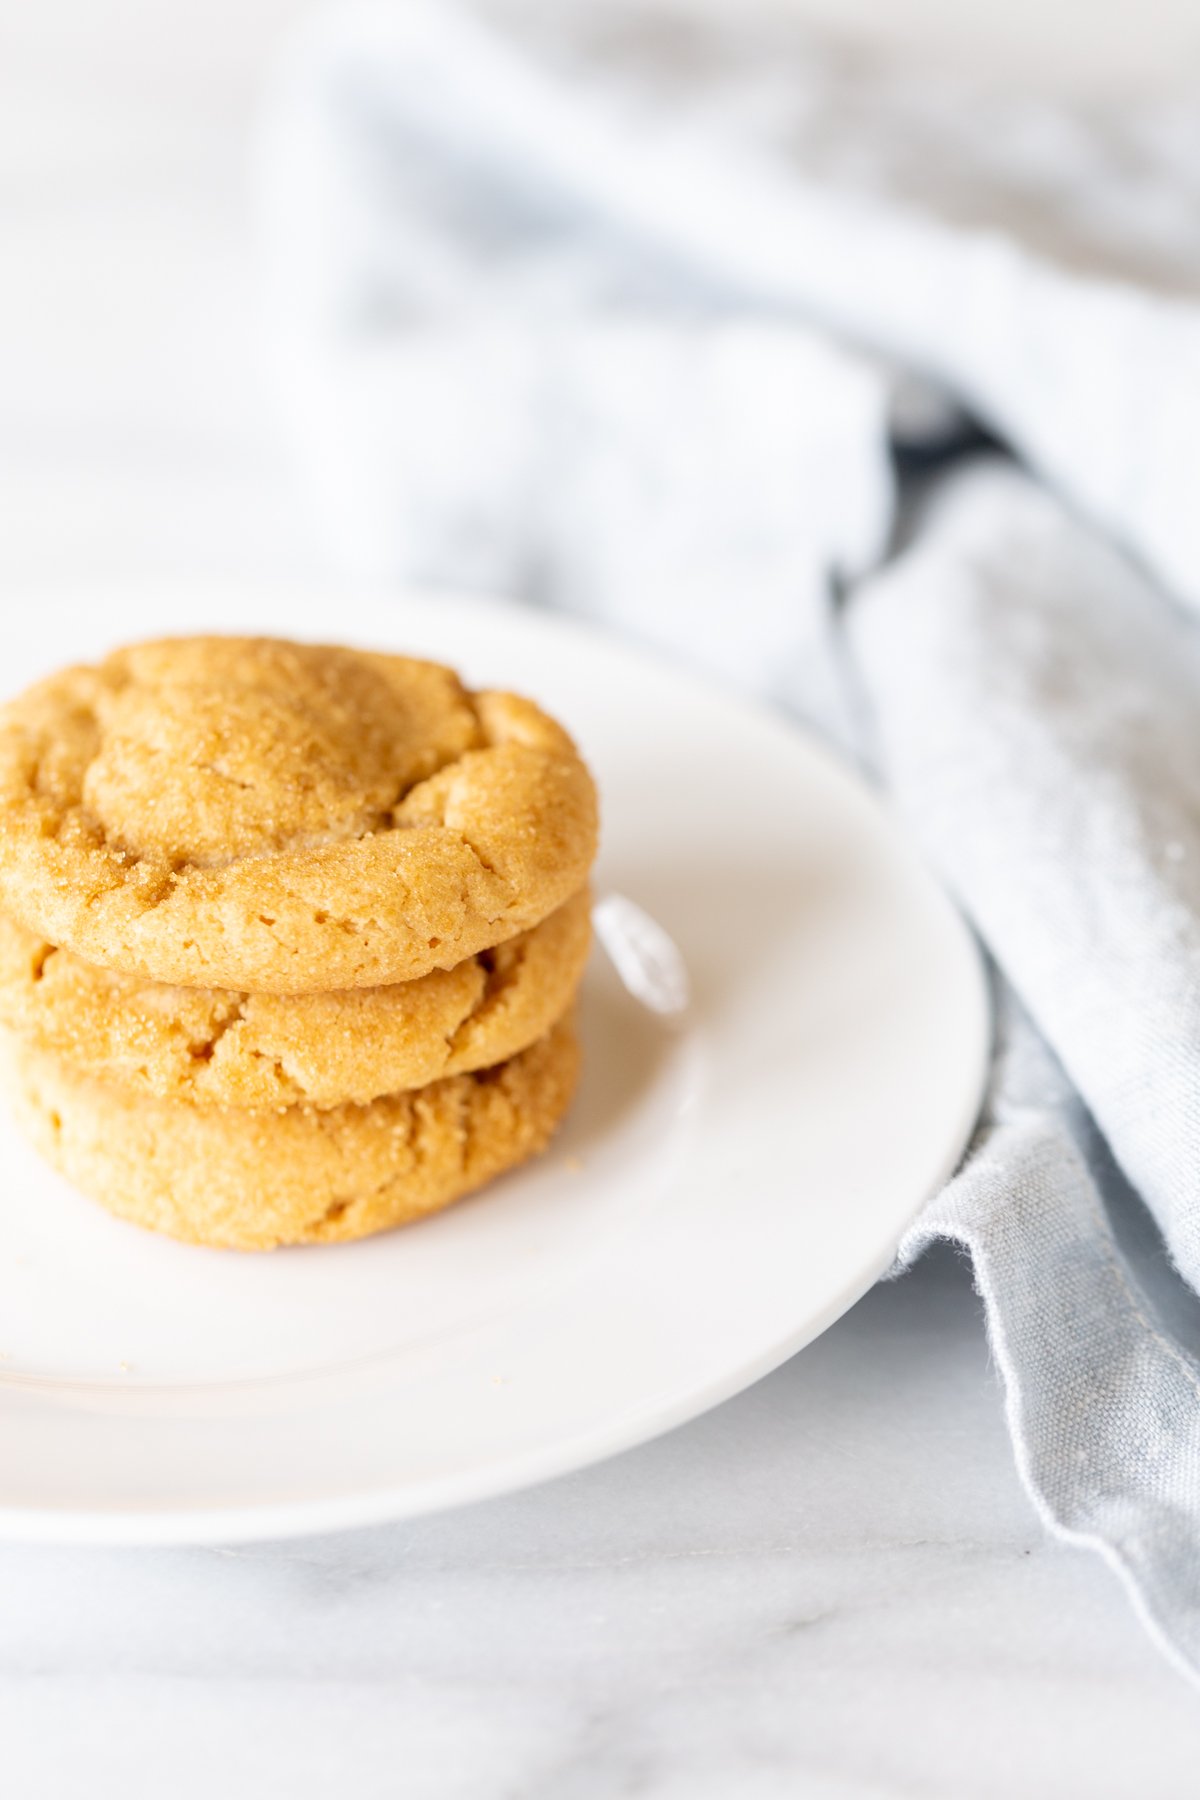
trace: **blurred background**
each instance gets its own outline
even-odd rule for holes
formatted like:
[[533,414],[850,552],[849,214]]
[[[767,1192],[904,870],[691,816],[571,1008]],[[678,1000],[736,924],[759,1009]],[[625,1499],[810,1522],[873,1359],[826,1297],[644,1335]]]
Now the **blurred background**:
[[[262,354],[248,161],[263,87],[284,38],[308,7],[290,0],[0,0],[0,575],[7,585],[103,572],[310,570],[324,554],[291,464]],[[735,21],[741,33],[788,31],[854,57],[881,58],[990,89],[1060,99],[1085,108],[1173,97],[1200,64],[1200,10],[1188,0],[1004,0],[737,0],[680,0],[669,12]]]

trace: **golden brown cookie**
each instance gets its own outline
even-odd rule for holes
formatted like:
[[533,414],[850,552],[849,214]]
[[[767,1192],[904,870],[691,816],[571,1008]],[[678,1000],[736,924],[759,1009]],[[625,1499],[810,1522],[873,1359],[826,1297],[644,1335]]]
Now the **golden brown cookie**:
[[590,943],[590,896],[584,890],[532,929],[447,971],[434,971],[408,984],[286,996],[164,986],[100,968],[54,947],[0,913],[0,1022],[29,1045],[70,1063],[80,1072],[162,1098],[208,1104],[266,1107],[305,1102],[324,1107],[371,1099],[502,1062],[545,1034],[569,1006],[581,978]]
[[147,1097],[82,1076],[54,1058],[26,1049],[7,1031],[0,1039],[0,1071],[19,1123],[50,1162],[76,1185],[121,1218],[190,1242],[247,1250],[355,1239],[425,1217],[542,1151],[569,1104],[579,1067],[573,1024],[566,1019],[526,1051],[489,1071],[451,1077],[414,1092],[324,1111],[301,1106],[275,1110],[199,1107]]
[[94,667],[73,667],[32,687],[0,712],[0,905],[41,937],[98,964],[174,985],[285,993],[377,986],[448,968],[540,921],[583,885],[597,844],[593,782],[565,732],[532,703],[504,693],[468,693],[450,670],[416,659],[268,639],[195,637],[134,645]]

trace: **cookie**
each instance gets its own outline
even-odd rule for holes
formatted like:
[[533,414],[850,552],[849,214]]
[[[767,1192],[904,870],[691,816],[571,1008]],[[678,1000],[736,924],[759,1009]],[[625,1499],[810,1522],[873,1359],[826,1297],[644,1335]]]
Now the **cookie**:
[[426,1217],[543,1150],[570,1102],[579,1064],[573,1025],[566,1019],[530,1048],[492,1070],[446,1078],[417,1091],[330,1110],[213,1108],[151,1098],[83,1076],[46,1054],[29,1050],[6,1031],[0,1039],[0,1070],[19,1124],[58,1171],[114,1213],[132,1223],[194,1243],[245,1250],[356,1239]]
[[69,1063],[81,1072],[152,1095],[199,1104],[269,1107],[303,1102],[325,1107],[371,1099],[502,1062],[541,1037],[568,1008],[581,978],[590,943],[590,897],[585,890],[529,931],[446,971],[433,971],[416,981],[373,988],[284,996],[168,987],[100,968],[52,946],[0,913],[0,1022],[31,1046]]
[[296,994],[409,981],[456,964],[536,924],[583,886],[596,848],[596,799],[592,781],[567,734],[533,703],[505,693],[468,693],[450,669],[410,658],[266,639],[214,637],[157,641],[118,651],[96,666],[73,667],[36,685],[0,711],[0,906],[44,939],[97,964],[167,984]]

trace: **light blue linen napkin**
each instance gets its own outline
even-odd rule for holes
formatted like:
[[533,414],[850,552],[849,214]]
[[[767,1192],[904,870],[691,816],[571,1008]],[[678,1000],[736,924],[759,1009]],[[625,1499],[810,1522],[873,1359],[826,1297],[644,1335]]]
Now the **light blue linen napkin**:
[[1020,1471],[1044,1518],[1063,1535],[1095,1546],[1119,1569],[1160,1642],[1194,1674],[1200,1666],[1200,1366],[1194,1354],[1200,1304],[1182,1310],[1165,1271],[1137,1241],[1122,1247],[1114,1232],[1137,1187],[1179,1272],[1200,1291],[1200,633],[1110,548],[1012,468],[985,464],[956,477],[940,495],[908,552],[862,587],[849,612],[849,639],[886,775],[924,844],[1059,1059],[1054,1059],[1006,990],[989,1113],[966,1167],[904,1240],[903,1263],[940,1235],[969,1248],[987,1313]]
[[[1200,310],[1184,295],[1200,273],[1178,246],[1196,175],[1163,133],[1145,139],[1138,193],[1121,174],[1137,118],[1090,122],[914,84],[885,70],[852,70],[816,45],[743,44],[730,22],[685,45],[669,5],[492,6],[506,27],[414,2],[338,9],[300,35],[281,69],[263,129],[262,190],[269,333],[294,442],[337,558],[356,572],[489,588],[598,615],[785,704],[880,769],[995,959],[1002,1031],[987,1115],[965,1167],[904,1240],[902,1265],[938,1236],[967,1246],[985,1302],[1021,1475],[1050,1528],[1103,1552],[1178,1666],[1200,1671],[1200,1309],[1136,1223],[1144,1200],[1182,1277],[1200,1291],[1200,674],[1195,629],[1154,584],[1200,599],[1200,515],[1190,490],[1200,458]],[[903,521],[910,547],[887,560],[898,517],[888,438],[947,448],[959,415],[904,370],[931,375],[1072,499],[1082,517],[1010,466],[957,473]],[[1139,574],[1101,533],[1138,548],[1151,574]]]

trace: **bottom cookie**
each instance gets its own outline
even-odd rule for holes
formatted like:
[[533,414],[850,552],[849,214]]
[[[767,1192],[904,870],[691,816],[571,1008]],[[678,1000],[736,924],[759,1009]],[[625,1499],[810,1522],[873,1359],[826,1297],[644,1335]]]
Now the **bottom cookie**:
[[522,1053],[489,1070],[438,1080],[425,1088],[323,1111],[300,1105],[280,1110],[203,1107],[147,1097],[90,1079],[47,1056],[24,1048],[6,1032],[0,1040],[0,1067],[18,1122],[45,1157],[77,1186],[121,1218],[189,1242],[247,1250],[355,1239],[420,1219],[446,1206],[543,1150],[570,1103],[578,1072],[578,1044],[569,1018]]

